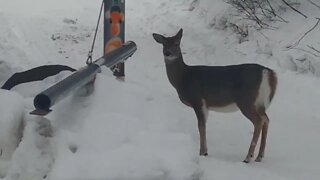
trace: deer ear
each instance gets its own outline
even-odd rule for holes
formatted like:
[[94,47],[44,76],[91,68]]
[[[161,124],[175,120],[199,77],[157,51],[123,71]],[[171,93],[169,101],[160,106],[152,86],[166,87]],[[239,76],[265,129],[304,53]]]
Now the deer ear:
[[154,39],[155,39],[155,41],[161,44],[163,44],[165,37],[159,34],[154,33],[152,34]]
[[183,30],[182,27],[176,35],[176,36],[180,41],[181,39],[183,34]]

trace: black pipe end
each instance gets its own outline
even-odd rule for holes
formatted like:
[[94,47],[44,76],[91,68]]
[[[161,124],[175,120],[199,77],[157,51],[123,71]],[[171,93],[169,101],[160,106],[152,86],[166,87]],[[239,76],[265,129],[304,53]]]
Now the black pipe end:
[[51,100],[50,99],[47,95],[43,94],[38,94],[34,99],[34,105],[36,109],[47,110],[49,110],[51,104]]

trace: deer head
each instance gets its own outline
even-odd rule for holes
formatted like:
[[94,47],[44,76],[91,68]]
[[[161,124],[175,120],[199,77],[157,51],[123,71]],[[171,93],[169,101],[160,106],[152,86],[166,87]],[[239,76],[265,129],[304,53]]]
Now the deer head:
[[163,45],[163,53],[166,63],[174,62],[176,60],[182,58],[182,55],[180,45],[181,40],[183,32],[183,29],[180,29],[178,33],[174,36],[170,37],[165,37],[162,35],[154,33],[153,36],[156,41],[157,42]]

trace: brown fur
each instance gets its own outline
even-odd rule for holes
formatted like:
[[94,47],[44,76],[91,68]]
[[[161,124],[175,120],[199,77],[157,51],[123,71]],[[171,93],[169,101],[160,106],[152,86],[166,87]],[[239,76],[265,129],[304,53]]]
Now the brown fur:
[[250,145],[249,150],[244,162],[248,163],[252,157],[261,132],[262,132],[260,149],[256,161],[261,161],[264,154],[268,129],[269,119],[265,111],[267,107],[263,107],[266,102],[256,102],[257,100],[264,101],[263,94],[259,95],[260,88],[265,88],[261,86],[263,78],[263,71],[268,69],[269,75],[269,82],[270,92],[269,97],[271,101],[275,93],[277,81],[276,74],[269,68],[256,64],[245,64],[226,66],[189,66],[184,63],[180,47],[180,41],[182,37],[182,29],[174,37],[167,37],[157,34],[153,34],[155,40],[159,43],[163,45],[163,52],[165,59],[167,75],[170,82],[177,92],[181,101],[186,105],[193,108],[197,117],[200,137],[200,155],[208,156],[206,137],[206,124],[207,112],[209,108],[222,108],[234,104],[239,108],[243,115],[247,117],[251,121],[254,126],[254,134]]
[[278,81],[276,73],[274,71],[271,71],[270,75],[269,73],[269,84],[271,88],[270,98],[270,102],[271,102],[275,94],[277,86]]

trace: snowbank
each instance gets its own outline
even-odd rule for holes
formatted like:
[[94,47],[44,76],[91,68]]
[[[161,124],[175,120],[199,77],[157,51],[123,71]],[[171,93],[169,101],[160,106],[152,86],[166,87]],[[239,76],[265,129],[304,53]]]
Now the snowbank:
[[[86,99],[87,103],[81,104],[91,108],[90,109],[74,110],[69,109],[65,113],[64,107],[79,103],[79,99],[71,100],[62,105],[54,114],[56,121],[53,125],[60,129],[57,133],[59,138],[67,137],[58,147],[58,154],[59,158],[55,161],[50,177],[54,179],[128,179],[190,179],[198,170],[196,162],[197,158],[197,149],[192,140],[192,137],[184,129],[185,126],[179,118],[174,118],[173,108],[157,95],[141,87],[137,84],[132,82],[122,83],[114,80],[112,77],[98,76],[94,96]],[[73,113],[73,116],[64,116],[68,113]],[[73,154],[70,148],[76,149]]]
[[0,123],[0,177],[4,177],[6,175],[8,166],[10,166],[11,159],[14,152],[21,140],[23,127],[24,113],[24,107],[23,98],[19,95],[17,93],[11,92],[4,90],[0,90],[0,116],[1,114]]

